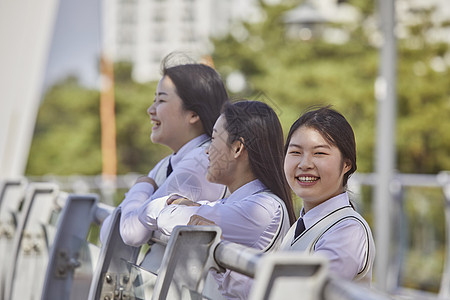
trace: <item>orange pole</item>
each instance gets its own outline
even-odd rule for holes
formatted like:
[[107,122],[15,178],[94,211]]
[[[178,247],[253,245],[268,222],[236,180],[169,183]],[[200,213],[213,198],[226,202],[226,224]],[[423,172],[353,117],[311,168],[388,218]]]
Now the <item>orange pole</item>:
[[201,58],[200,63],[208,66],[214,69],[215,69],[214,61],[213,60],[211,56],[210,55],[206,55]]
[[117,173],[116,135],[115,113],[114,76],[113,63],[102,54],[100,65],[102,80],[101,84],[100,105],[101,133],[102,168],[102,173],[103,177],[109,177],[110,179],[115,177]]

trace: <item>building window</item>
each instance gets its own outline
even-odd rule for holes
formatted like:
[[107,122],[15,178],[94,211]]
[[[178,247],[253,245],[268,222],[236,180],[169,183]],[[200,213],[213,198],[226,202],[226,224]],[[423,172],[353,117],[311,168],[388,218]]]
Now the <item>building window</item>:
[[164,31],[160,30],[155,30],[155,32],[154,30],[151,38],[153,42],[161,43],[165,41],[165,36]]
[[195,12],[193,8],[191,7],[185,7],[184,12],[182,14],[182,20],[185,22],[194,22],[196,18]]

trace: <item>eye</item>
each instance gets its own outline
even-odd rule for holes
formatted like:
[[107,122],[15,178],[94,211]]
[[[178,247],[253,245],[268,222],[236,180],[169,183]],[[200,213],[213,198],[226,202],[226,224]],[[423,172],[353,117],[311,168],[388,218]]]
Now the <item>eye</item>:
[[164,99],[159,98],[155,98],[154,100],[154,104],[155,102],[156,104],[166,102]]

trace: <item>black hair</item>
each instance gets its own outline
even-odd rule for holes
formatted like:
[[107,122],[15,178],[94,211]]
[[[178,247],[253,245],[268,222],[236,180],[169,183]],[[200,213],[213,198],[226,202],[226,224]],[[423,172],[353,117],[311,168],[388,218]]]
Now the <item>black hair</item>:
[[348,180],[352,174],[356,171],[357,167],[356,160],[356,143],[353,129],[344,116],[329,106],[324,106],[326,107],[313,108],[305,113],[293,123],[288,134],[285,146],[285,155],[287,152],[292,135],[297,129],[303,126],[313,128],[319,132],[329,143],[335,146],[340,150],[343,160],[348,160],[352,167],[344,174],[343,181],[343,188],[347,185]]
[[192,62],[171,66],[170,63],[174,56],[170,54],[162,61],[161,67],[162,75],[169,77],[175,86],[177,95],[182,99],[184,109],[193,111],[198,114],[203,126],[204,131],[208,136],[212,136],[212,130],[215,123],[220,114],[221,109],[228,100],[228,95],[225,87],[220,75],[212,68],[206,65]]
[[289,218],[291,225],[295,221],[295,217],[290,189],[284,174],[283,133],[280,122],[276,114],[272,108],[263,102],[242,100],[234,103],[229,103],[224,106],[223,113],[226,122],[225,129],[229,135],[227,143],[230,145],[236,141],[241,141],[247,151],[251,169],[254,175],[267,187],[275,194],[283,200],[288,211]]

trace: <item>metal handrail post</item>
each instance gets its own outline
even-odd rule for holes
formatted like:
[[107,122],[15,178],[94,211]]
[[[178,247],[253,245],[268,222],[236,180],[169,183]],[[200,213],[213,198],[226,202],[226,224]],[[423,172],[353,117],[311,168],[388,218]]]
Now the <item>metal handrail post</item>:
[[449,247],[450,239],[450,172],[441,172],[438,176],[438,181],[442,184],[445,201],[445,213],[446,231],[445,229],[446,235],[446,253],[445,257],[444,268],[440,287],[439,296],[443,298],[450,298],[450,245]]

